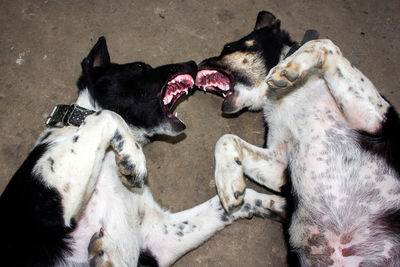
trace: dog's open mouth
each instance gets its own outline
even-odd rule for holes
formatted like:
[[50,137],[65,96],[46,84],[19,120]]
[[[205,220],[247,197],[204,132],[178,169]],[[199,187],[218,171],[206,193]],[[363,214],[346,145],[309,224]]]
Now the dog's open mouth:
[[196,79],[196,85],[200,90],[204,90],[206,92],[210,92],[225,98],[229,96],[233,93],[233,80],[231,76],[227,73],[214,69],[204,69],[198,71]]
[[172,109],[174,105],[183,95],[187,95],[194,84],[194,80],[192,76],[188,74],[181,74],[174,77],[170,80],[168,81],[163,90],[164,92],[162,101],[165,108],[169,117],[175,117],[171,112]]

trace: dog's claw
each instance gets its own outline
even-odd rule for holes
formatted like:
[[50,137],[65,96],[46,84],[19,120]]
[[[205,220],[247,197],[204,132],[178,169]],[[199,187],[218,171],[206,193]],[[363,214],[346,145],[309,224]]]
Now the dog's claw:
[[286,69],[285,69],[281,71],[280,75],[286,77],[289,81],[293,83],[294,81],[298,79],[300,75],[299,74],[295,72],[289,71]]

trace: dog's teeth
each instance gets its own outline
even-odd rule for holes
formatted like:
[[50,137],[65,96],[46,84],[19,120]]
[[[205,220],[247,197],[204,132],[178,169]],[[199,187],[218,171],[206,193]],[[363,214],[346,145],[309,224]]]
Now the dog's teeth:
[[204,87],[202,88],[204,92],[206,92],[206,88]]
[[226,95],[223,93],[224,94],[222,94],[225,99]]
[[188,90],[185,91],[186,95],[188,95]]
[[178,117],[178,113],[176,111],[175,116]]

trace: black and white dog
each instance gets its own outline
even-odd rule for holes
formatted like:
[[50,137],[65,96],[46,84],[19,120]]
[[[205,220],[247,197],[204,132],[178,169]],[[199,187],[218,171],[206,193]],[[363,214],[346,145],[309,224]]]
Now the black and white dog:
[[[33,150],[11,180],[0,199],[1,229],[0,256],[2,266],[85,266],[90,264],[100,266],[136,266],[141,254],[151,255],[152,263],[164,266],[171,264],[180,256],[199,245],[213,234],[238,218],[249,217],[253,214],[264,216],[270,215],[269,205],[273,200],[279,208],[284,202],[280,197],[264,195],[251,190],[247,191],[244,208],[232,214],[225,213],[217,196],[194,208],[173,214],[163,210],[153,199],[149,189],[142,185],[146,174],[146,163],[142,148],[151,136],[158,134],[177,135],[185,129],[185,125],[170,112],[176,101],[192,87],[197,68],[194,62],[161,66],[155,69],[141,61],[122,65],[111,63],[105,39],[101,37],[82,63],[82,74],[78,82],[79,96],[75,104],[70,106],[58,106],[47,122],[50,127],[40,137]],[[252,205],[257,200],[258,206]]]
[[[267,148],[256,147],[233,135],[225,135],[217,143],[215,151],[216,165],[215,176],[218,193],[226,210],[241,204],[246,196],[244,174],[253,180],[277,192],[287,183],[287,170],[290,174],[294,204],[294,212],[291,217],[289,231],[289,243],[292,251],[296,253],[302,266],[400,266],[400,147],[399,143],[400,129],[399,118],[393,107],[380,95],[372,83],[343,56],[339,48],[328,40],[315,40],[307,42],[292,55],[281,61],[291,44],[286,33],[280,31],[279,23],[271,13],[261,12],[254,32],[240,40],[226,46],[220,57],[208,59],[199,65],[197,85],[225,94],[222,110],[227,113],[236,112],[246,107],[254,110],[263,109],[265,120],[269,127],[267,138]],[[262,29],[257,26],[262,21],[267,22]],[[269,69],[280,61],[276,67]]]

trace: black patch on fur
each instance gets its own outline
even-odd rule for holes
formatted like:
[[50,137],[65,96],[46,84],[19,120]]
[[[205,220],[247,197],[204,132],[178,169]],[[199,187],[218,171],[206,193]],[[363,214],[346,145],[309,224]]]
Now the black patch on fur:
[[50,168],[53,173],[54,171],[54,167],[53,169],[54,165],[54,160],[50,157],[49,156],[48,160],[50,164]]
[[221,217],[221,219],[223,222],[227,222],[231,220],[231,216],[226,212],[224,211]]
[[122,136],[118,130],[116,130],[114,136],[113,135],[113,140],[117,142],[121,141],[122,137]]
[[120,141],[116,146],[116,148],[117,152],[121,152],[123,150],[124,142],[125,141]]
[[340,68],[337,67],[337,70],[336,68],[338,76],[341,78],[343,78],[344,77],[342,72]]
[[392,105],[390,106],[386,115],[386,120],[383,124],[382,129],[376,135],[372,135],[365,132],[359,132],[359,141],[362,148],[372,153],[377,155],[386,160],[387,164],[397,172],[398,176],[400,176],[400,120],[398,114]]
[[379,219],[376,220],[375,224],[378,225],[382,226],[386,230],[391,232],[398,237],[399,237],[400,233],[400,209],[392,209],[394,210],[389,210],[384,212]]
[[141,251],[140,254],[138,264],[137,266],[140,267],[138,266],[158,267],[159,265],[156,259],[149,250],[143,250],[145,251]]
[[242,206],[242,210],[244,210],[246,212],[250,211],[251,207],[252,206],[248,203],[247,203]]
[[255,201],[255,205],[258,207],[260,207],[262,205],[262,201],[258,199]]
[[296,193],[294,192],[292,183],[290,175],[290,170],[288,167],[285,173],[287,178],[287,182],[281,189],[282,194],[286,199],[286,205],[285,209],[286,213],[286,218],[283,222],[284,236],[287,249],[288,247],[287,261],[288,265],[292,267],[300,267],[300,261],[298,253],[290,247],[289,237],[289,227],[290,227],[294,211],[297,209],[298,197]]
[[73,143],[76,143],[78,141],[79,137],[80,136],[76,135],[73,137]]
[[45,135],[43,135],[39,142],[40,143],[41,143],[49,137],[52,133],[52,131],[48,131]]
[[238,159],[235,160],[235,161],[238,165],[242,165],[242,162]]
[[124,157],[123,155],[123,157],[119,163],[119,164],[123,166],[127,171],[132,172],[135,170],[135,165],[131,162],[130,157],[125,155]]
[[70,242],[70,237],[73,227],[66,227],[64,223],[61,196],[57,190],[42,183],[42,177],[38,174],[33,175],[32,171],[35,165],[48,149],[49,145],[50,144],[46,143],[36,146],[10,181],[0,198],[0,212],[1,216],[0,225],[1,237],[0,248],[1,254],[1,266],[54,266],[58,259],[71,253]]

